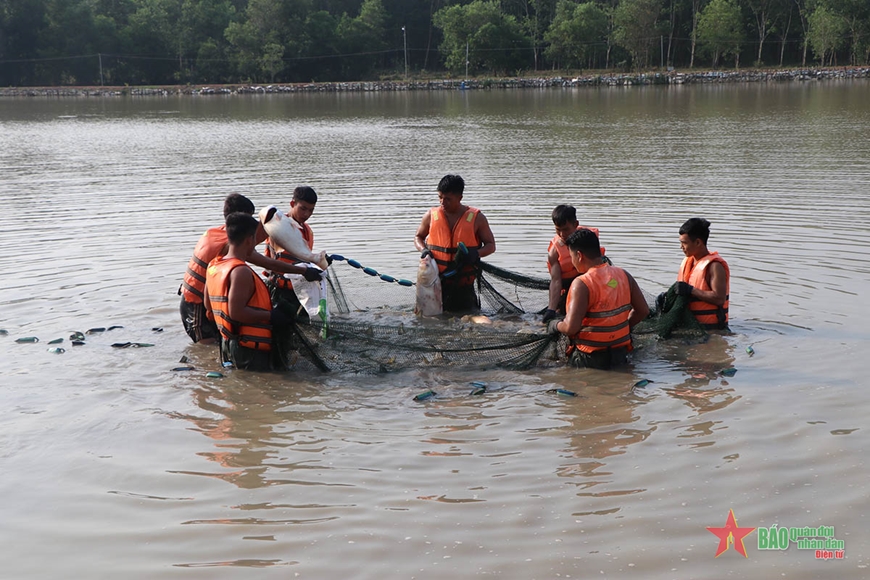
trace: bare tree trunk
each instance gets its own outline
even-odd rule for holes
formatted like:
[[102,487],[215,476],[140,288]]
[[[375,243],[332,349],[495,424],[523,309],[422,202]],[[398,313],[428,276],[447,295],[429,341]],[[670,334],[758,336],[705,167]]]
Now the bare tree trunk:
[[782,67],[784,60],[784,53],[789,30],[792,19],[793,10],[789,10],[787,23],[781,37],[781,46],[780,53],[779,66]]
[[697,27],[699,19],[700,7],[700,0],[693,0],[692,7],[693,12],[692,15],[691,46],[689,69],[693,68],[697,42]]
[[430,53],[433,33],[433,15],[435,11],[435,5],[438,0],[431,0],[430,7],[429,27],[426,51],[424,57],[423,70],[427,70],[428,62],[428,58]]

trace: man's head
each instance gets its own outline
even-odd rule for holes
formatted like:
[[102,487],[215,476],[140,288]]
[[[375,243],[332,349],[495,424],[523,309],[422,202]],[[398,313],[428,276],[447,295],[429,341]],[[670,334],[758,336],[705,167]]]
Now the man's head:
[[681,249],[686,256],[692,256],[701,257],[707,253],[706,246],[710,231],[710,222],[703,218],[696,217],[686,221],[679,229]]
[[458,211],[461,205],[465,185],[462,176],[449,174],[441,179],[438,185],[438,193],[442,208],[448,213],[452,213]]
[[314,189],[308,186],[299,186],[294,189],[293,195],[290,206],[291,206],[290,215],[296,222],[301,224],[307,221],[313,213],[317,202],[317,195]]
[[245,213],[251,216],[255,211],[254,204],[246,197],[237,193],[232,193],[227,196],[225,200],[223,214],[226,219],[230,214],[238,212]]
[[592,266],[601,262],[601,251],[598,236],[591,230],[584,228],[579,228],[566,239],[574,268],[582,274]]
[[256,236],[260,222],[254,218],[249,214],[242,212],[236,212],[228,215],[226,219],[226,229],[227,235],[230,245],[238,249],[241,254],[245,256],[249,255],[256,245]]
[[552,219],[555,226],[556,233],[563,241],[567,240],[569,236],[575,232],[579,225],[576,216],[576,211],[574,207],[569,205],[559,205],[552,211]]

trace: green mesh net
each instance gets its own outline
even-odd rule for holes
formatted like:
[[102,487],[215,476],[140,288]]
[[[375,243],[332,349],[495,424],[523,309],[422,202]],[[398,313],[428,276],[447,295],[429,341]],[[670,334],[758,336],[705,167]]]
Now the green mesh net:
[[[286,343],[291,350],[285,358],[292,368],[314,367],[323,370],[349,372],[387,372],[413,368],[447,366],[452,367],[526,369],[541,365],[565,364],[568,339],[562,335],[547,334],[539,316],[548,306],[549,278],[527,276],[482,262],[476,285],[482,312],[476,316],[423,318],[414,315],[415,289],[412,282],[383,275],[352,260],[334,262],[329,271],[328,284],[329,318],[327,324],[315,317],[307,323],[299,323]],[[656,309],[656,296],[643,292],[650,306],[651,315],[634,329],[633,334],[666,337],[677,331],[684,336],[707,336],[687,309],[686,299],[676,296],[672,287],[659,301],[664,306]]]

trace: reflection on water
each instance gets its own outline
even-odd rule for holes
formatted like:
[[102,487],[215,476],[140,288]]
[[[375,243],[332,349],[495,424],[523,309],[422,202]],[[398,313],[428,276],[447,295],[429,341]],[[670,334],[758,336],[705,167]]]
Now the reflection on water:
[[[862,297],[868,287],[870,115],[866,82],[629,89],[81,100],[11,99],[0,102],[0,197],[7,204],[0,229],[1,400],[8,413],[0,429],[0,494],[7,499],[0,542],[20,547],[4,564],[10,577],[60,576],[73,567],[92,577],[110,568],[143,579],[203,567],[258,568],[323,577],[584,576],[591,570],[620,578],[642,569],[644,578],[747,575],[817,577],[833,565],[844,578],[866,565],[868,546],[860,513],[868,489],[859,458],[867,399],[860,360],[869,342]],[[311,184],[321,196],[311,223],[319,246],[393,275],[413,279],[417,261],[412,236],[425,209],[436,204],[435,184],[444,173],[459,172],[467,181],[465,201],[485,211],[498,241],[494,265],[543,276],[552,206],[573,203],[583,223],[598,227],[609,255],[653,294],[671,285],[682,257],[676,231],[686,218],[701,214],[713,223],[710,245],[727,259],[732,270],[731,333],[700,344],[640,340],[631,372],[613,373],[548,366],[525,372],[431,367],[389,375],[228,373],[222,380],[204,377],[218,365],[212,348],[189,344],[178,322],[176,289],[198,235],[221,220],[222,198],[236,190],[262,205],[287,206],[294,185]],[[847,561],[821,564],[794,549],[773,557],[747,544],[751,562],[714,556],[716,540],[705,530],[734,508],[742,525],[833,526],[847,538]],[[124,326],[56,355],[47,352],[46,342],[92,326]],[[490,386],[484,396],[470,396],[469,382],[483,380]],[[114,349],[118,341],[153,343],[153,348]],[[195,370],[171,372],[183,353]],[[417,403],[412,396],[430,387],[439,396]],[[578,398],[547,393],[553,387],[576,391]],[[39,336],[40,343],[15,344],[19,336]]]

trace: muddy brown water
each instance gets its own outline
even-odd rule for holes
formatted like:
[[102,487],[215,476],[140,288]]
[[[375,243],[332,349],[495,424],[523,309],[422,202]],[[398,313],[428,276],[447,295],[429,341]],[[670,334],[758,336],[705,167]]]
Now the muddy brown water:
[[[2,576],[9,578],[288,578],[575,578],[864,577],[868,574],[867,490],[867,299],[870,275],[870,83],[857,81],[641,88],[218,97],[7,99],[0,101],[0,327],[9,333],[0,337],[0,481]],[[312,223],[318,247],[413,280],[418,262],[412,238],[424,210],[436,203],[435,184],[447,172],[461,173],[467,181],[465,201],[485,211],[497,239],[496,266],[543,276],[552,206],[572,202],[584,224],[598,227],[609,255],[654,293],[672,283],[681,259],[677,230],[684,219],[701,214],[713,223],[710,243],[731,265],[731,333],[700,345],[657,343],[640,350],[630,373],[609,373],[547,366],[530,371],[423,368],[383,375],[229,372],[222,380],[204,377],[216,367],[212,348],[190,344],[179,323],[176,289],[198,235],[221,220],[222,198],[236,190],[262,205],[287,206],[293,186],[311,184],[321,196]],[[759,550],[757,530],[745,537],[746,559],[732,548],[715,559],[719,539],[705,528],[724,526],[730,509],[742,528],[833,526],[845,557],[821,562],[812,549]],[[124,328],[88,335],[83,346],[70,345],[70,332],[115,325]],[[469,381],[489,383],[485,396],[469,397]],[[550,388],[571,389],[583,397],[567,398],[545,393]],[[49,353],[47,341],[63,337],[64,354]],[[198,370],[172,372],[184,354]],[[422,403],[411,398],[429,387],[439,395]],[[113,349],[114,342],[150,343],[154,347]],[[629,389],[641,377],[654,381],[642,389]],[[15,343],[23,336],[38,336],[40,343]]]

